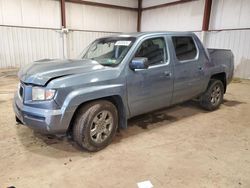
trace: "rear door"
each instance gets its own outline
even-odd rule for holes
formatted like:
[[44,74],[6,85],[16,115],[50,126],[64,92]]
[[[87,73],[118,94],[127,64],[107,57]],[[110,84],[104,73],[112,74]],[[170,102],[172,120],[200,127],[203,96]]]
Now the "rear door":
[[204,78],[204,72],[202,68],[202,59],[200,56],[200,52],[195,40],[191,34],[186,36],[169,36],[168,40],[171,45],[173,53],[174,77],[174,87],[172,104],[178,103],[195,97],[200,94],[204,87],[203,76]]
[[166,39],[164,35],[160,36],[146,38],[138,44],[137,49],[133,57],[144,57],[148,58],[149,62],[149,68],[141,70],[132,70],[128,68],[127,81],[128,104],[130,110],[131,116],[133,116],[141,114],[164,107],[169,105],[172,97],[173,87],[172,67],[170,63],[169,52],[168,47],[166,44]]

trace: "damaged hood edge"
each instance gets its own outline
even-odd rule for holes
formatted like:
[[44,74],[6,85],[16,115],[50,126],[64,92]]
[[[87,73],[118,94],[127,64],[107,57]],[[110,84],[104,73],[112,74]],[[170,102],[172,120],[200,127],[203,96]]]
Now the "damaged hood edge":
[[26,66],[19,71],[18,74],[19,79],[23,82],[29,84],[44,86],[45,85],[52,80],[62,77],[78,74],[87,73],[91,73],[96,71],[106,69],[104,68],[107,68],[95,61],[89,60],[83,60],[79,59],[81,60],[54,60],[38,61]]

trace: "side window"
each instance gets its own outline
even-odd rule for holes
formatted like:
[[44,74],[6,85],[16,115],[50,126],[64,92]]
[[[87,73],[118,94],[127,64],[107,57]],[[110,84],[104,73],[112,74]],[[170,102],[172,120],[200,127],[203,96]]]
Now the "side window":
[[180,61],[191,60],[195,58],[197,54],[197,50],[193,39],[192,37],[172,37],[173,44],[175,49],[177,59]]
[[166,51],[166,47],[164,38],[152,38],[154,39],[149,39],[144,41],[138,49],[135,55],[135,57],[143,57],[148,58],[149,64],[149,66],[160,64],[164,63],[167,59]]

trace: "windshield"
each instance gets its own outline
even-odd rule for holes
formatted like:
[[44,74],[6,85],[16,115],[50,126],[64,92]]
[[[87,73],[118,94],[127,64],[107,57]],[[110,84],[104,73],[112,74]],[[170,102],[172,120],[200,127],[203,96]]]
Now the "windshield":
[[99,39],[93,42],[86,51],[82,58],[85,59],[90,59],[94,60],[103,65],[114,66],[119,64],[123,59],[134,42],[136,38],[128,37],[114,37],[116,38],[108,37],[110,38],[105,38]]

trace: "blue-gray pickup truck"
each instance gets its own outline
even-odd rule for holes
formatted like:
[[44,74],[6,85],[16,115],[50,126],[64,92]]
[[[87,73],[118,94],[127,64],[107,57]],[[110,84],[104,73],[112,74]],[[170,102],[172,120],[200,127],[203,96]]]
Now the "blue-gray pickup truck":
[[13,105],[17,121],[41,132],[52,134],[70,134],[80,146],[90,151],[98,151],[110,143],[118,128],[127,128],[127,119],[132,117],[196,98],[200,103],[202,107],[208,110],[216,110],[223,101],[223,96],[233,76],[234,66],[234,58],[231,50],[217,49],[206,49],[195,34],[188,32],[149,32],[147,33],[133,33],[123,34],[97,39],[84,50],[79,59],[57,60],[43,60],[37,61],[21,69],[18,74],[20,81],[14,98]]

